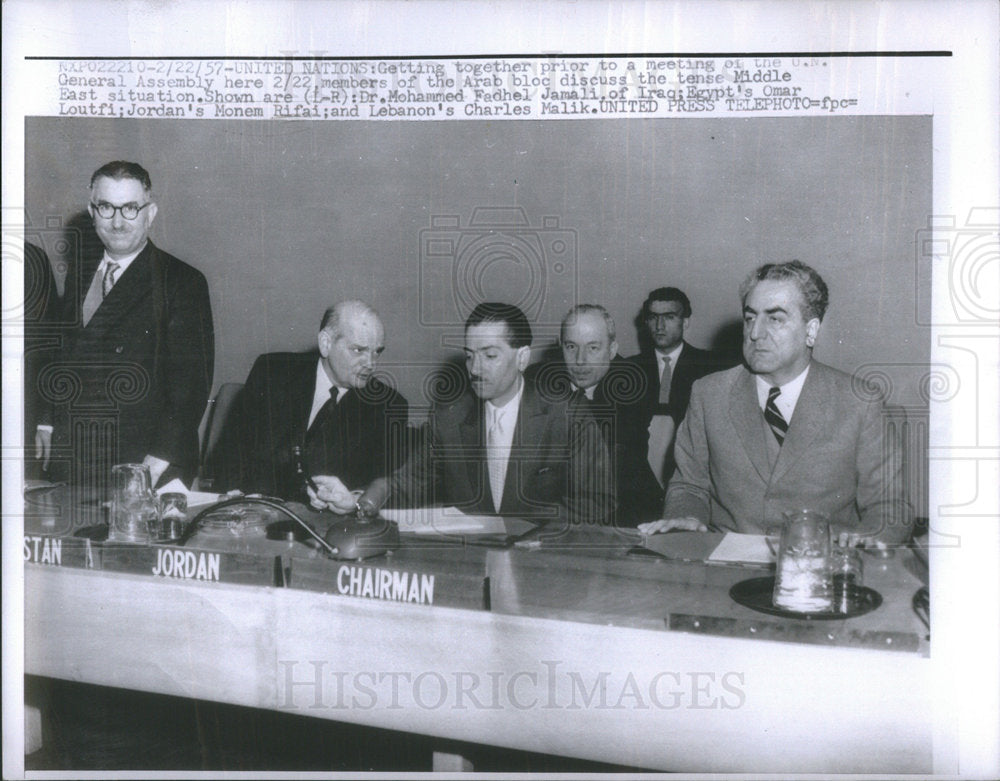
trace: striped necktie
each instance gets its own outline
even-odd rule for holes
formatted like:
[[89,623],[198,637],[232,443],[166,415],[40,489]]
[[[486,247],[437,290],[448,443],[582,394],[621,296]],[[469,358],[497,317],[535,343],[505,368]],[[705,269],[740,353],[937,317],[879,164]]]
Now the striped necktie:
[[102,298],[106,298],[110,292],[115,283],[115,277],[119,268],[119,264],[112,261],[107,264],[102,283]]
[[776,387],[771,387],[769,391],[764,413],[765,418],[779,445],[782,445],[788,428],[788,423],[776,406],[775,400],[781,393],[780,388]]

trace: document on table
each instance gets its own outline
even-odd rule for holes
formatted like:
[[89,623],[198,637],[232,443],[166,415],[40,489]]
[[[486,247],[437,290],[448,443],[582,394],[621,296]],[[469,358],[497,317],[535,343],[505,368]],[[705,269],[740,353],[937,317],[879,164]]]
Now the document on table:
[[216,493],[201,492],[189,490],[177,477],[157,490],[158,495],[175,492],[182,493],[187,497],[188,507],[200,506],[214,503],[219,501],[221,497]]
[[767,537],[763,535],[745,534],[727,532],[721,541],[709,557],[708,562],[724,562],[758,564],[768,564],[774,562],[775,558],[767,541]]
[[507,528],[502,517],[494,516],[468,515],[453,507],[429,507],[406,509],[383,509],[380,514],[385,518],[398,524],[400,533],[429,535],[440,534],[507,534]]

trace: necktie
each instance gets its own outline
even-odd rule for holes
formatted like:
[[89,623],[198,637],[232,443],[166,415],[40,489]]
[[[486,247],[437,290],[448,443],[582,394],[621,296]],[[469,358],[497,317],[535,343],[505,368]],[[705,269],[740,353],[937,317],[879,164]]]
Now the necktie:
[[490,409],[492,419],[487,434],[487,458],[490,484],[495,512],[499,512],[502,501],[506,468],[506,460],[502,445],[500,443],[503,434],[502,417],[500,411],[496,409]]
[[338,387],[334,385],[330,389],[330,396],[320,408],[309,427],[307,436],[311,436],[319,430],[330,413],[332,408],[336,406],[338,399]]
[[120,265],[112,261],[107,264],[104,274],[102,285],[102,296],[106,298],[115,283],[115,277]]
[[334,457],[334,449],[336,441],[336,428],[333,413],[337,403],[337,387],[333,386],[330,390],[330,396],[320,408],[308,429],[306,433],[303,454],[305,458],[305,467],[310,475],[323,474],[329,474],[331,469],[335,468]]
[[665,358],[662,372],[660,378],[659,403],[666,405],[669,401],[672,373],[670,356]]
[[764,413],[765,418],[779,445],[782,445],[788,428],[788,423],[776,406],[775,401],[780,394],[780,388],[776,387],[771,387],[769,391]]

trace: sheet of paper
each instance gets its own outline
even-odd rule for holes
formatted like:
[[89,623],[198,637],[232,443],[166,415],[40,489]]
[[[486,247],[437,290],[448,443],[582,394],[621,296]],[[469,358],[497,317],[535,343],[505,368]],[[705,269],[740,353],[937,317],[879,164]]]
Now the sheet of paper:
[[173,492],[186,494],[189,508],[214,503],[220,501],[220,495],[216,493],[201,492],[189,490],[177,477],[156,491],[160,495]]
[[506,534],[507,530],[503,518],[496,516],[467,515],[453,507],[432,507],[428,508],[396,509],[382,509],[381,516],[398,524],[400,533],[429,535],[440,534]]
[[735,562],[765,564],[774,562],[775,557],[770,548],[764,535],[744,534],[728,532],[707,560],[715,562]]
[[653,551],[668,559],[680,561],[705,561],[717,546],[721,539],[721,534],[705,532],[675,531],[669,533],[649,535],[644,538],[643,547]]

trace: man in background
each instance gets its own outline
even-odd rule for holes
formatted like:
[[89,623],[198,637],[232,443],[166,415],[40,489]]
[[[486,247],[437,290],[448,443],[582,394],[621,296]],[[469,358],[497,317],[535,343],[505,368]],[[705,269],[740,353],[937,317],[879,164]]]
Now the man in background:
[[684,340],[685,331],[689,326],[692,310],[690,301],[684,292],[674,287],[661,287],[650,292],[643,304],[641,318],[649,339],[650,347],[629,358],[641,368],[645,377],[646,401],[650,410],[649,444],[648,455],[649,464],[661,486],[665,486],[674,472],[673,441],[677,429],[686,414],[693,382],[698,379],[723,367],[719,359],[710,352],[695,347]]
[[321,320],[315,352],[264,354],[256,360],[227,424],[221,443],[220,486],[293,499],[306,498],[305,477],[312,477],[330,493],[336,493],[338,512],[354,509],[353,489],[361,490],[377,477],[386,475],[402,463],[408,412],[407,399],[374,377],[376,365],[385,348],[384,326],[373,308],[361,301],[348,300],[327,308]]
[[113,161],[99,168],[91,177],[88,210],[104,251],[83,257],[82,287],[66,300],[64,320],[69,323],[58,358],[39,371],[38,387],[47,402],[36,432],[36,454],[47,467],[52,459],[54,477],[103,489],[115,463],[138,462],[148,464],[154,485],[176,477],[190,481],[197,471],[199,456],[198,426],[211,390],[214,365],[214,336],[208,286],[201,272],[155,246],[148,236],[158,210],[148,172],[135,162]]
[[645,400],[644,377],[637,365],[619,356],[614,319],[602,305],[582,304],[572,308],[563,318],[560,331],[561,360],[552,364],[542,364],[531,367],[536,382],[552,395],[566,394],[570,400],[570,409],[593,417],[601,428],[611,457],[618,505],[615,515],[616,525],[635,526],[640,522],[658,518],[662,509],[663,491],[652,472],[647,459],[650,416],[650,409]]

